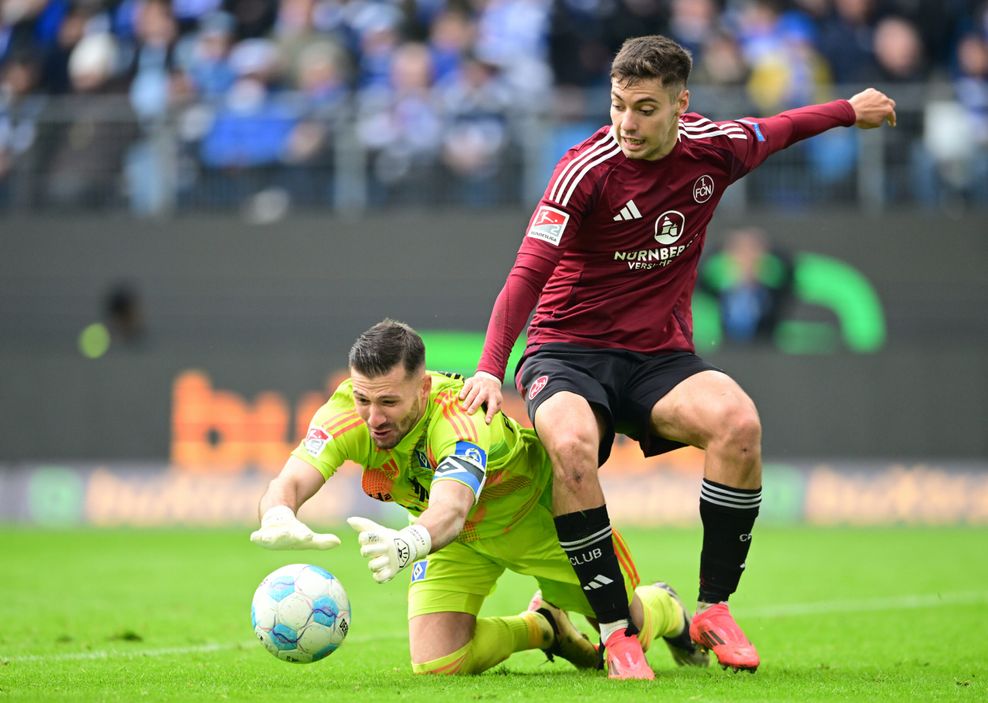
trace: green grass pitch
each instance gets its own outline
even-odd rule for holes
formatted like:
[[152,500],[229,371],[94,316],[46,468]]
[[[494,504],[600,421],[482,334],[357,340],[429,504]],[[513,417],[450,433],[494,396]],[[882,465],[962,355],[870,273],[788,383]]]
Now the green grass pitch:
[[[677,669],[661,642],[647,655],[658,674],[654,682],[609,682],[601,672],[578,672],[565,662],[547,663],[539,652],[523,652],[482,676],[453,678],[414,677],[409,671],[404,613],[406,574],[384,586],[372,582],[348,528],[337,530],[345,544],[330,552],[267,552],[248,543],[248,530],[32,530],[0,527],[0,701],[284,701],[292,703],[350,701],[575,701],[988,701],[988,528],[825,528],[764,526],[757,528],[742,587],[731,607],[760,652],[763,664],[757,674]],[[333,656],[312,665],[291,665],[274,659],[253,639],[248,608],[255,586],[273,568],[292,562],[318,563],[338,575],[350,594],[354,614],[349,638]],[[643,579],[665,579],[677,586],[688,603],[694,599],[700,535],[698,529],[624,529]],[[508,574],[489,599],[482,614],[514,614],[526,607],[534,582]]]

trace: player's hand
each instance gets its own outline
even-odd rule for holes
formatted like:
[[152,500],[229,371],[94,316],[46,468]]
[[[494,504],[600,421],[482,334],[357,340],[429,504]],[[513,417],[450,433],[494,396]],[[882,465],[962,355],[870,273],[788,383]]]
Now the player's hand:
[[380,584],[392,579],[400,571],[413,562],[427,556],[431,550],[431,536],[427,529],[420,525],[412,525],[397,531],[378,524],[366,518],[360,517],[351,517],[346,520],[350,526],[359,533],[360,553],[367,560],[374,579]]
[[885,121],[893,128],[896,124],[895,101],[883,93],[873,88],[868,88],[848,99],[855,112],[856,120],[856,126],[863,129],[879,128]]
[[465,380],[463,388],[459,394],[459,398],[467,413],[472,414],[479,408],[486,405],[486,422],[490,425],[494,416],[501,408],[503,399],[501,390],[502,382],[490,373],[479,371],[472,377]]
[[329,549],[337,546],[341,543],[339,538],[332,534],[314,532],[306,525],[297,519],[293,511],[286,505],[272,507],[262,515],[261,528],[253,532],[250,537],[251,542],[271,550],[304,549]]

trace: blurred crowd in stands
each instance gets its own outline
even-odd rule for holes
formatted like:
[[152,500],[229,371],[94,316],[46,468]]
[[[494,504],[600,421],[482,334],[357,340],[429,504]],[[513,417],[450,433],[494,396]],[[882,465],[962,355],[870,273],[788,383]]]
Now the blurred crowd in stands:
[[[339,167],[363,169],[369,203],[454,202],[473,206],[524,201],[521,153],[543,148],[546,163],[606,121],[610,58],[627,36],[666,33],[693,51],[694,108],[716,118],[758,115],[847,95],[845,89],[878,84],[900,101],[901,136],[890,137],[907,173],[899,198],[935,204],[945,191],[967,202],[988,203],[988,3],[984,0],[195,0],[0,0],[0,206],[37,208],[114,207],[125,201],[137,213],[155,213],[170,205],[227,206],[275,188],[298,205],[333,205]],[[809,162],[826,178],[849,179],[856,155],[852,136],[821,141]]]

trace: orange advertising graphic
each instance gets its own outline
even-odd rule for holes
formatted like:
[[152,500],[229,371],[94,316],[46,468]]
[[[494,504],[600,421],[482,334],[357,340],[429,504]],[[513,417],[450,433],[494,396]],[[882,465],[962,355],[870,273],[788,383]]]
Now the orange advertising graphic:
[[[330,375],[326,390],[305,392],[294,404],[284,394],[273,391],[260,392],[251,400],[231,390],[216,388],[207,374],[198,370],[187,370],[178,375],[173,386],[171,424],[171,462],[182,472],[234,474],[253,469],[271,475],[279,471],[291,451],[306,434],[310,418],[325,401],[331,392],[347,376],[344,370]],[[646,460],[636,442],[619,435],[604,470],[609,474],[635,474],[665,470],[696,476],[702,473],[703,451],[689,447]],[[523,401],[515,392],[505,389],[504,412],[530,427]]]

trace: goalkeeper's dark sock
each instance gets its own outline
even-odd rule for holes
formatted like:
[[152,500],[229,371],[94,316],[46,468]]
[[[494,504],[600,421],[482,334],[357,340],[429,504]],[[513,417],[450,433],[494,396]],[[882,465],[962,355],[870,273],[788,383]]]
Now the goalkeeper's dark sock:
[[703,542],[700,563],[700,578],[699,601],[703,603],[715,603],[728,600],[729,596],[737,589],[751,543],[751,532],[758,513],[761,499],[761,488],[753,489],[734,488],[705,479],[701,483],[700,514],[703,526]]
[[575,571],[581,586],[601,627],[601,634],[627,626],[630,622],[629,601],[623,574],[620,567],[612,538],[612,529],[605,505],[583,511],[561,515],[554,518],[557,534],[561,545]]

